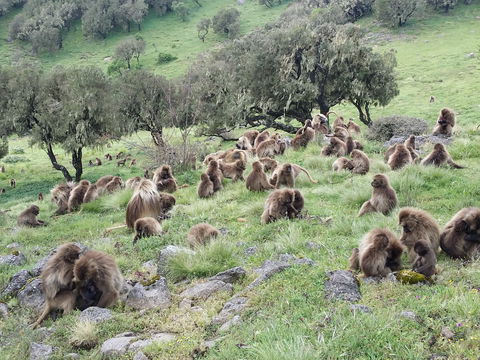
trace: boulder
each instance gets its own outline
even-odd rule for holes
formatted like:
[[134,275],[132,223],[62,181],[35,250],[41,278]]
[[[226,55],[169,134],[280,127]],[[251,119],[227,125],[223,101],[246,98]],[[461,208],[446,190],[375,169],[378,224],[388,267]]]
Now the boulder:
[[35,343],[31,343],[30,348],[30,360],[40,360],[49,359],[52,355],[54,350],[52,346],[50,345]]
[[220,333],[224,333],[230,330],[231,327],[241,323],[241,318],[239,315],[235,315],[234,317],[226,322],[219,328],[218,332]]
[[225,323],[234,316],[243,312],[246,307],[248,302],[248,298],[244,297],[233,297],[227,302],[219,313],[219,314],[214,317],[211,323],[215,325],[220,325]]
[[139,283],[136,284],[129,293],[126,300],[126,305],[138,310],[144,309],[159,308],[163,309],[169,307],[171,303],[171,295],[167,285],[166,279],[162,277],[153,284],[145,287]]
[[84,321],[88,321],[96,323],[104,322],[112,317],[111,311],[108,309],[94,306],[86,309],[81,312],[80,316],[80,320]]
[[38,312],[42,310],[45,300],[42,290],[42,283],[40,279],[36,279],[31,282],[22,290],[18,293],[17,297],[19,301],[22,306],[30,308]]
[[21,270],[12,276],[9,282],[5,288],[1,293],[0,296],[2,297],[15,296],[18,292],[20,290],[25,286],[28,280],[32,278],[32,277],[31,273],[27,270]]
[[165,276],[167,272],[167,267],[169,258],[178,254],[183,253],[193,255],[197,254],[194,251],[187,248],[170,245],[161,250],[158,259],[158,269],[157,273],[162,276]]
[[134,342],[129,345],[128,351],[132,351],[134,352],[142,349],[145,347],[155,343],[163,343],[173,341],[176,337],[176,335],[169,333],[159,333],[154,335],[150,338],[145,340],[139,340]]
[[327,274],[327,280],[325,283],[325,292],[327,299],[334,300],[343,300],[352,302],[360,300],[361,296],[358,282],[354,275],[350,272],[344,270],[328,271]]
[[180,297],[184,298],[197,299],[206,299],[215,293],[222,291],[226,291],[232,293],[233,291],[233,287],[231,284],[218,280],[211,280],[206,282],[195,285],[192,287],[188,288],[181,293]]
[[116,337],[106,340],[102,345],[100,350],[101,354],[105,357],[117,357],[125,354],[127,351],[131,342],[135,341],[138,338],[131,333],[124,333],[116,336]]
[[236,282],[242,278],[246,276],[246,271],[241,267],[235,267],[222,272],[221,272],[210,278],[208,279],[211,280],[218,280],[222,281],[226,283],[232,283]]
[[8,316],[9,312],[8,306],[4,303],[0,303],[0,318],[6,318]]
[[26,263],[27,260],[24,254],[20,253],[17,255],[12,254],[10,255],[0,256],[0,265],[20,266]]

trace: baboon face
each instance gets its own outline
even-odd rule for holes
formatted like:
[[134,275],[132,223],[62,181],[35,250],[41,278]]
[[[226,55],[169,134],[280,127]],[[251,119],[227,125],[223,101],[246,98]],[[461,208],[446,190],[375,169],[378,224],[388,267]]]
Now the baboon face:
[[292,166],[290,164],[286,164],[288,165],[285,165],[285,170],[287,173],[291,173],[292,171]]
[[245,163],[241,160],[237,160],[236,163],[238,169],[243,171],[244,169],[245,171],[246,167]]
[[161,170],[160,175],[162,179],[166,179],[172,177],[171,170],[172,169],[168,166],[163,166]]
[[201,181],[205,182],[209,180],[209,178],[207,174],[203,173],[202,175],[201,173]]
[[289,191],[284,194],[284,203],[285,205],[292,204],[294,201],[295,197],[295,193],[293,191]]
[[375,175],[371,184],[372,187],[377,188],[386,186],[387,182],[386,178],[382,175]]
[[417,226],[417,222],[413,217],[402,215],[400,212],[399,217],[399,225],[401,225],[405,233],[409,233],[415,230]]
[[254,171],[261,171],[263,170],[263,166],[260,162],[256,161],[252,164],[252,166]]
[[434,145],[434,150],[437,151],[445,151],[445,148],[443,144],[438,143]]
[[462,220],[459,221],[459,224],[457,224],[457,230],[459,230],[465,233],[465,240],[471,242],[480,242],[480,217],[476,216],[478,217],[469,218]]
[[388,237],[383,234],[379,234],[375,236],[374,241],[374,246],[378,249],[383,249],[387,247],[389,243]]
[[32,205],[30,209],[31,213],[33,213],[35,215],[39,215],[39,207],[35,205],[33,205],[33,207]]
[[213,170],[217,170],[218,168],[218,162],[215,160],[211,160],[209,163],[210,168]]
[[90,182],[87,180],[83,180],[78,184],[83,185],[90,185]]
[[59,249],[59,255],[63,258],[65,262],[73,264],[79,257],[81,252],[80,248],[74,244],[69,244],[71,245],[64,246],[63,248]]
[[420,240],[421,241],[417,241],[414,246],[414,250],[418,255],[422,256],[426,256],[431,249],[427,242]]

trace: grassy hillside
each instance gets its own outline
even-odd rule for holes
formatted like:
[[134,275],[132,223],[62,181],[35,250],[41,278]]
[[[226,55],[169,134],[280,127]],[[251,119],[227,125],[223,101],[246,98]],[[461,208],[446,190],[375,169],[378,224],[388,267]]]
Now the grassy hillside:
[[[125,207],[131,193],[127,191],[104,197],[75,213],[51,219],[54,208],[48,197],[41,204],[35,199],[38,192],[46,192],[62,178],[51,167],[44,152],[27,147],[28,139],[12,139],[10,146],[17,163],[6,163],[7,174],[0,174],[0,187],[7,188],[7,194],[0,195],[0,209],[12,210],[0,218],[0,255],[9,254],[6,245],[17,241],[29,261],[22,267],[0,266],[0,288],[21,268],[29,269],[54,247],[67,241],[77,241],[113,255],[126,278],[139,280],[143,262],[156,258],[161,248],[169,244],[186,245],[186,232],[194,223],[205,222],[228,229],[228,234],[202,250],[193,259],[179,259],[172,274],[196,282],[223,269],[239,265],[247,269],[249,277],[235,287],[235,292],[242,290],[254,278],[250,271],[267,259],[273,259],[284,252],[313,259],[318,265],[293,267],[275,276],[259,287],[246,293],[250,301],[242,322],[222,335],[222,340],[205,355],[209,359],[428,359],[435,354],[450,359],[477,359],[480,336],[479,315],[480,263],[455,261],[440,254],[436,282],[432,286],[402,285],[386,282],[379,284],[361,284],[361,303],[372,308],[372,314],[352,313],[347,303],[326,301],[323,286],[326,270],[347,269],[348,256],[364,234],[374,227],[387,227],[399,235],[398,208],[389,217],[377,214],[356,218],[359,207],[369,198],[371,177],[380,172],[388,175],[398,195],[400,207],[413,206],[429,211],[442,227],[460,209],[467,206],[480,206],[480,132],[476,129],[479,123],[480,63],[478,59],[480,5],[458,8],[448,18],[441,15],[415,23],[399,31],[390,31],[377,27],[369,20],[364,23],[377,33],[375,40],[379,50],[396,49],[399,64],[400,94],[388,107],[373,110],[374,117],[397,113],[425,118],[432,128],[440,107],[450,106],[458,112],[454,143],[447,148],[456,161],[467,169],[429,168],[413,165],[398,171],[391,171],[383,162],[383,145],[358,137],[373,163],[369,175],[363,176],[332,172],[331,165],[335,159],[320,157],[321,144],[312,144],[302,151],[289,151],[278,160],[297,163],[307,168],[319,184],[312,184],[301,174],[296,185],[306,198],[305,211],[321,219],[333,218],[329,224],[317,219],[282,221],[267,225],[260,225],[260,216],[267,193],[254,194],[246,190],[244,183],[225,182],[225,188],[211,199],[201,200],[196,197],[196,184],[202,169],[176,175],[179,183],[191,185],[176,192],[177,204],[170,219],[162,223],[166,235],[141,240],[134,247],[131,240],[133,235],[123,228],[106,234],[106,228],[124,221]],[[152,359],[187,359],[203,340],[215,337],[217,328],[209,322],[229,297],[222,293],[198,304],[202,310],[178,310],[179,294],[188,284],[184,282],[175,284],[171,276],[167,282],[174,296],[174,303],[169,309],[134,312],[120,305],[113,308],[113,319],[98,325],[96,337],[99,345],[88,351],[75,349],[68,343],[79,315],[77,311],[54,322],[48,320],[44,326],[55,328],[53,335],[42,341],[57,347],[54,358],[63,359],[66,353],[77,352],[84,358],[99,359],[99,347],[106,339],[125,331],[134,331],[145,336],[158,332],[175,332],[178,336],[174,342],[147,348],[144,352]],[[30,342],[38,340],[39,335],[26,327],[35,316],[19,307],[15,299],[8,299],[13,314],[0,323],[3,338],[0,349],[0,358],[23,359],[27,357]],[[86,160],[110,152],[127,151],[139,159],[137,168],[119,168],[112,164],[86,169],[85,178],[92,181],[105,174],[121,175],[124,179],[144,173],[145,156],[128,143],[148,141],[148,134],[140,134],[129,141],[113,144],[112,148],[86,152]],[[41,207],[40,218],[49,221],[49,227],[35,230],[14,228],[16,216],[32,202]],[[356,115],[349,106],[337,106],[336,111],[345,116]],[[401,311],[415,311],[418,322],[399,316]],[[226,148],[234,144],[209,142],[209,149]],[[12,177],[19,179],[17,190],[8,189],[8,181]],[[454,338],[448,339],[440,334],[445,326],[454,332]],[[244,249],[257,246],[256,255],[246,257]],[[477,58],[465,57],[470,52],[476,52]],[[436,102],[429,104],[430,95],[436,96]],[[67,161],[59,149],[59,160]],[[423,149],[423,155],[432,149],[428,146]]]
[[[50,68],[56,65],[94,65],[104,69],[108,68],[109,62],[103,59],[113,56],[115,48],[122,39],[129,36],[141,35],[147,43],[145,54],[141,58],[141,65],[146,69],[151,70],[168,77],[174,77],[183,73],[198,53],[209,50],[226,39],[216,34],[211,30],[204,43],[197,37],[197,23],[204,17],[212,18],[221,9],[227,7],[236,7],[240,12],[241,34],[246,33],[275,19],[284,11],[287,3],[270,9],[252,0],[248,0],[242,5],[238,5],[236,0],[209,0],[201,1],[202,7],[191,5],[192,10],[187,22],[182,21],[173,13],[160,17],[152,13],[146,17],[142,25],[142,30],[137,32],[132,26],[132,32],[119,31],[111,33],[105,40],[94,40],[84,38],[81,29],[81,24],[79,20],[64,37],[63,48],[56,52],[35,57],[29,56],[31,47],[28,43],[15,42],[9,43],[2,41],[0,45],[0,64],[8,64],[17,60],[19,56],[23,56],[32,61],[38,61],[46,68]],[[5,17],[0,17],[0,39],[8,39],[8,24],[17,12],[14,12]],[[169,53],[179,58],[176,61],[161,65],[156,64],[158,52]]]

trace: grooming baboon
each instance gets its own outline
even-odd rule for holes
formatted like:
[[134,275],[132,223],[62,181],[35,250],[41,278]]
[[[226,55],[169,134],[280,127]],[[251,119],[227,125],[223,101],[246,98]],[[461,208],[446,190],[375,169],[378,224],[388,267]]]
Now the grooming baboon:
[[275,170],[270,181],[271,184],[275,186],[276,189],[279,189],[283,185],[287,187],[291,188],[295,187],[295,177],[293,168],[291,163],[285,163]]
[[290,214],[298,213],[298,210],[294,207],[295,199],[295,190],[291,189],[277,189],[272,192],[268,197],[265,203],[263,213],[261,219],[262,224],[264,224],[272,222],[282,218],[288,218]]
[[142,179],[136,188],[127,206],[126,213],[126,223],[128,228],[133,228],[136,220],[145,217],[150,217],[157,218],[163,214],[162,199],[158,192],[157,187],[151,180],[146,179]]
[[256,153],[259,158],[264,157],[272,157],[276,155],[276,154],[280,152],[280,145],[278,141],[273,139],[268,139],[270,140],[266,140],[259,144],[258,148],[256,149]]
[[17,225],[19,226],[32,227],[45,226],[46,224],[42,221],[37,219],[40,210],[38,206],[34,205],[33,205],[28,208],[22,212],[20,214],[17,219]]
[[76,245],[72,243],[68,243],[59,247],[54,255],[49,258],[42,270],[40,277],[42,281],[42,288],[45,299],[44,308],[42,313],[33,325],[33,327],[37,327],[48,315],[51,311],[59,309],[63,310],[64,315],[69,312],[75,307],[76,292],[73,280],[74,276],[73,271],[74,265],[81,253],[81,249]]
[[329,130],[328,125],[328,119],[322,114],[317,114],[312,121],[312,127],[314,130],[316,135],[321,134],[325,135],[328,134]]
[[246,180],[246,188],[251,191],[262,191],[276,188],[269,183],[267,176],[264,171],[264,165],[259,161],[255,161],[252,165],[252,172],[248,176]]
[[243,150],[236,149],[232,149],[227,151],[218,158],[222,159],[226,163],[232,163],[238,160],[243,160],[246,164],[247,160],[247,155],[245,151]]
[[387,176],[382,174],[376,174],[373,178],[371,185],[373,189],[371,198],[363,204],[359,212],[358,216],[361,216],[367,213],[374,212],[379,212],[387,216],[397,205],[397,196],[395,190],[391,187]]
[[102,293],[96,306],[101,307],[108,307],[114,304],[118,299],[123,283],[123,278],[115,261],[110,255],[99,251],[92,250],[88,250],[76,261],[73,269],[75,288],[80,292],[86,287],[93,283],[95,288]]
[[352,151],[351,156],[352,158],[351,163],[353,167],[351,171],[355,174],[365,175],[369,171],[370,163],[369,159],[365,153],[359,150],[356,149]]
[[90,184],[85,194],[83,199],[83,203],[87,203],[91,202],[95,200],[99,197],[99,194],[98,189],[96,184]]
[[263,132],[259,133],[256,137],[254,141],[254,148],[257,149],[260,143],[264,141],[269,139],[270,135],[268,131],[269,130],[264,130]]
[[240,180],[244,181],[243,172],[245,171],[246,167],[246,163],[242,160],[238,160],[233,163],[225,163],[224,161],[220,160],[218,163],[221,171],[224,177],[232,179],[234,181]]
[[411,154],[408,148],[403,144],[397,144],[395,150],[388,160],[388,164],[392,170],[396,170],[401,168],[409,164],[413,161]]
[[333,136],[345,142],[347,141],[347,139],[350,135],[347,129],[343,126],[336,126],[338,127],[334,127],[334,131]]
[[177,184],[176,180],[173,175],[171,167],[168,165],[163,165],[154,171],[153,181],[157,186],[158,191],[164,191],[170,193],[174,193],[177,189]]
[[277,160],[267,157],[263,158],[261,158],[260,157],[259,162],[263,164],[264,170],[266,172],[273,171],[278,167],[279,163]]
[[341,156],[345,156],[347,152],[347,148],[346,143],[336,137],[332,137],[329,144],[323,147],[321,153],[324,156],[335,156],[339,157]]
[[392,270],[387,265],[389,255],[389,251],[390,242],[395,243],[396,239],[395,235],[387,229],[373,229],[365,235],[361,241],[359,248],[358,257],[360,270],[363,272],[366,277],[375,276],[383,277],[392,272]]
[[291,206],[287,208],[287,217],[290,219],[297,218],[300,214],[304,207],[304,198],[300,191],[298,190],[294,190],[294,200]]
[[213,183],[213,188],[214,192],[221,190],[223,187],[222,185],[223,175],[220,169],[219,170],[218,162],[215,160],[211,160],[209,164],[206,172],[210,179]]
[[426,277],[430,277],[435,274],[436,270],[436,255],[432,248],[431,249],[430,243],[424,240],[418,240],[414,246],[414,250],[417,255],[413,264],[412,269],[417,272],[426,276]]
[[95,183],[99,192],[103,192],[106,186],[114,177],[113,175],[105,175],[98,179]]
[[102,161],[97,157],[96,158],[96,166],[101,166],[102,165]]
[[136,187],[140,182],[143,178],[139,176],[137,176],[135,177],[129,178],[125,183],[125,188],[134,190]]
[[137,162],[137,160],[136,159],[132,159],[130,163],[129,167],[135,166]]
[[315,137],[315,130],[311,127],[312,125],[311,120],[307,120],[305,123],[304,127],[299,129],[296,134],[291,144],[294,150],[296,150],[302,147],[306,147]]
[[105,159],[109,161],[113,160],[113,157],[108,153],[104,156],[105,158]]
[[332,165],[332,167],[334,171],[340,171],[345,169],[348,170],[352,170],[353,168],[352,162],[348,159],[344,157],[339,157]]
[[127,160],[126,158],[118,161],[117,162],[117,167],[124,166],[125,166]]
[[69,183],[65,184],[60,184],[56,186],[50,191],[52,200],[58,207],[54,215],[61,215],[66,213],[68,209],[68,201],[70,194],[72,190],[75,185],[74,183]]
[[123,155],[124,157],[124,152],[120,152],[116,155],[116,159],[120,159]]
[[255,145],[255,141],[258,135],[259,135],[259,131],[255,130],[248,130],[250,131],[246,131],[243,135],[243,137],[247,139],[250,143],[252,147]]
[[439,166],[447,164],[453,168],[462,169],[464,167],[455,163],[443,144],[437,142],[434,146],[433,151],[425,158],[421,161],[421,165],[430,165]]
[[162,234],[162,228],[159,222],[155,218],[149,217],[143,217],[145,218],[140,218],[136,220],[134,224],[135,236],[133,240],[133,245],[141,238],[154,236]]
[[211,197],[214,193],[214,185],[210,178],[206,173],[202,173],[201,176],[201,180],[199,184],[197,189],[197,193],[200,198],[206,198]]
[[212,153],[206,156],[203,161],[204,165],[208,165],[209,164],[211,160],[217,160],[217,162],[220,158],[224,158],[226,154],[226,151],[217,151],[219,152]]
[[105,192],[110,193],[112,193],[121,190],[124,186],[124,184],[121,178],[117,176],[114,176],[110,182],[109,181],[105,187]]
[[480,253],[480,208],[476,207],[469,207],[461,210],[447,223],[440,237],[440,244],[443,251],[449,256],[453,258],[470,259],[477,257]]
[[402,208],[400,211],[398,216],[399,220],[399,225],[402,226],[403,230],[400,240],[403,245],[407,247],[409,260],[412,264],[416,256],[414,249],[415,242],[419,240],[424,240],[428,242],[436,253],[439,251],[440,233],[440,229],[437,223],[430,214],[420,209],[408,208]]
[[190,247],[193,248],[201,246],[207,245],[210,240],[218,236],[220,233],[218,230],[209,224],[205,223],[202,223],[192,226],[187,235],[187,241]]
[[38,201],[43,201],[44,199],[43,193],[41,192],[39,193],[38,194]]
[[351,133],[359,134],[361,131],[361,130],[360,126],[355,123],[352,119],[349,119],[349,121],[347,125],[347,130]]
[[16,179],[12,178],[10,181],[10,185],[12,188],[16,188]]
[[78,209],[79,207],[83,202],[83,200],[87,191],[89,187],[90,183],[88,180],[81,180],[79,184],[74,187],[71,192],[68,201],[68,212],[72,212]]
[[437,122],[437,124],[434,129],[432,135],[436,136],[441,135],[448,136],[446,137],[451,137],[453,133],[453,128],[455,125],[455,115],[454,111],[448,108],[443,108],[440,112]]
[[253,147],[251,143],[247,137],[243,136],[241,136],[238,140],[236,144],[236,148],[241,150],[252,151]]

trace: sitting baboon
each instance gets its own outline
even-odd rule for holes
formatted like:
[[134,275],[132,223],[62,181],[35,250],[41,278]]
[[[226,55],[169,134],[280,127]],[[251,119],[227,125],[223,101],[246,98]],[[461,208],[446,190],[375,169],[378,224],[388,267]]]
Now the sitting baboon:
[[323,147],[321,153],[324,156],[335,156],[339,157],[344,156],[347,154],[347,147],[345,143],[343,141],[336,137],[332,137],[329,144]]
[[0,173],[5,173],[6,171],[5,166],[2,165],[0,168]]
[[88,165],[89,166],[91,167],[94,166],[93,161],[91,160],[89,160]]
[[66,213],[68,209],[68,201],[71,192],[75,184],[70,182],[66,184],[60,184],[56,186],[50,191],[51,195],[51,200],[56,204],[58,208],[55,213],[55,215],[61,215]]
[[16,179],[12,178],[10,181],[10,185],[12,188],[16,188]]
[[397,197],[395,190],[391,187],[387,176],[382,174],[376,174],[373,178],[371,185],[373,189],[371,198],[363,204],[359,212],[358,216],[361,216],[367,213],[374,212],[379,212],[385,215],[387,215],[396,207],[398,202]]
[[340,127],[346,128],[345,121],[343,117],[342,116],[338,116],[334,121],[333,124],[333,128]]
[[113,175],[105,175],[98,179],[95,183],[100,194],[104,191],[106,186],[114,177]]
[[38,201],[43,201],[44,199],[43,193],[41,192],[39,193],[38,194]]
[[335,137],[345,142],[347,141],[347,139],[350,135],[347,129],[343,126],[335,126],[334,129],[333,137]]
[[260,157],[259,162],[263,164],[265,173],[266,172],[273,171],[278,167],[279,163],[277,160],[267,157],[263,158],[261,158]]
[[83,199],[83,203],[87,203],[91,202],[95,200],[99,197],[99,193],[96,184],[90,184],[85,194]]
[[348,136],[345,142],[345,143],[347,147],[347,151],[346,155],[349,155],[355,148],[355,144],[352,137],[350,136]]
[[226,153],[226,151],[218,151],[218,152],[210,154],[205,157],[203,162],[205,166],[209,164],[211,160],[217,160],[217,162],[220,158],[224,158]]
[[136,159],[132,159],[130,163],[129,167],[135,166],[137,162],[137,160]]
[[439,166],[447,164],[453,168],[462,169],[464,167],[455,163],[443,144],[437,142],[434,146],[433,151],[425,158],[421,161],[421,165],[430,165]]
[[476,207],[469,207],[461,210],[447,223],[440,237],[440,246],[445,253],[452,258],[468,259],[469,260],[477,257],[480,253],[480,208]]
[[360,126],[355,123],[352,119],[349,119],[349,121],[347,125],[347,130],[351,133],[359,134],[361,131],[361,130]]
[[215,193],[223,188],[222,184],[223,176],[223,175],[216,160],[211,160],[208,165],[207,171],[206,172],[210,179],[213,183],[213,189]]
[[202,173],[201,176],[201,180],[198,186],[197,193],[200,198],[207,198],[213,196],[214,192],[214,185],[210,178],[206,173]]
[[97,157],[96,158],[96,166],[101,166],[102,165],[102,161]]
[[288,218],[294,214],[298,214],[299,210],[294,207],[296,195],[301,194],[300,192],[296,193],[296,191],[292,189],[277,189],[272,192],[268,197],[265,203],[263,213],[261,219],[262,224],[266,224],[277,220],[283,218]]
[[[222,160],[221,159],[218,163],[221,171],[224,177],[232,179],[234,181],[240,180],[244,181],[243,172],[245,171],[246,167],[246,163],[242,160],[238,160],[233,163],[226,163]],[[264,141],[262,144],[265,143]]]
[[353,165],[351,161],[348,159],[344,157],[339,157],[332,165],[332,169],[335,171],[340,171],[345,169],[347,170],[351,170],[353,169]]
[[324,135],[328,134],[329,130],[328,125],[328,120],[326,116],[322,114],[319,114],[315,115],[312,121],[312,127],[314,130],[316,135],[320,134]]
[[437,122],[437,124],[434,129],[432,135],[436,136],[441,135],[448,136],[446,137],[451,137],[453,133],[453,128],[455,125],[455,115],[454,111],[448,108],[443,108],[440,112]]
[[299,129],[296,134],[296,135],[292,141],[292,146],[294,150],[297,150],[302,147],[306,147],[315,137],[315,131],[312,127],[312,125],[311,120],[307,120],[305,123],[304,127]]
[[134,190],[138,185],[141,182],[142,178],[143,177],[137,176],[132,178],[131,178],[126,181],[125,186],[127,189],[131,189]]
[[207,245],[210,240],[218,236],[221,233],[215,228],[207,223],[199,223],[201,224],[194,225],[189,231],[187,235],[187,239],[188,243],[191,248],[195,248],[201,246]]
[[174,193],[177,189],[177,184],[176,180],[173,175],[171,167],[168,165],[163,165],[155,171],[154,170],[153,181],[157,186],[158,191],[164,191],[170,193]]
[[405,141],[404,144],[408,149],[409,147],[415,150],[416,148],[416,143],[415,141],[416,139],[414,135],[410,135]]
[[435,96],[430,96],[430,98],[429,102],[431,103],[435,102]]
[[280,144],[277,140],[273,139],[263,141],[256,150],[256,153],[259,158],[264,157],[272,157],[276,155],[276,154],[280,152]]
[[124,152],[120,152],[116,155],[116,159],[120,159],[123,155],[124,157]]
[[248,130],[250,131],[246,131],[243,135],[243,137],[247,139],[252,147],[254,147],[255,143],[255,141],[258,135],[259,135],[259,131],[255,130]]
[[104,190],[108,193],[112,193],[121,190],[124,186],[124,184],[121,178],[117,176],[114,176],[111,181],[107,183]]
[[245,151],[243,150],[236,149],[232,149],[227,151],[219,157],[226,163],[232,163],[238,160],[243,160],[246,164],[247,160],[247,155]]
[[269,130],[265,130],[263,131],[257,135],[254,141],[254,148],[257,149],[260,143],[264,141],[269,139],[270,135],[268,131]]
[[369,172],[370,163],[369,159],[365,153],[359,150],[355,149],[356,150],[353,150],[351,154],[352,160],[351,159],[352,169],[352,173],[357,174],[364,175]]
[[104,157],[105,157],[105,159],[109,161],[113,160],[112,154],[111,156],[108,152]]
[[407,247],[408,254],[410,263],[413,263],[416,256],[414,249],[415,242],[419,240],[424,240],[428,242],[433,250],[437,253],[439,251],[440,233],[440,229],[437,223],[430,214],[420,209],[408,208],[402,208],[399,213],[398,217],[400,226],[402,226],[403,230],[400,240],[403,245]]
[[287,187],[291,188],[295,187],[295,177],[293,168],[291,163],[286,163],[277,168],[273,174],[270,183],[275,186],[276,189],[279,189],[283,185]]
[[253,147],[251,143],[247,137],[243,136],[241,136],[238,140],[236,144],[236,148],[241,150],[252,151]]
[[291,219],[299,217],[300,214],[304,207],[304,198],[300,191],[298,190],[294,190],[294,200],[291,206],[287,208],[287,216],[290,220]]
[[117,167],[124,166],[125,166],[127,160],[126,158],[118,161],[117,162]]
[[413,264],[412,269],[417,272],[426,276],[426,277],[430,277],[435,274],[436,270],[436,256],[435,251],[431,248],[430,243],[424,240],[418,240],[414,246],[414,250],[417,255]]
[[264,165],[259,161],[255,161],[252,165],[252,172],[248,176],[246,180],[246,186],[248,190],[253,191],[262,191],[276,188],[269,183],[267,176],[264,171]]
[[37,219],[40,210],[38,206],[34,205],[33,205],[28,208],[22,212],[20,214],[17,219],[17,225],[20,226],[31,227],[46,226],[45,222]]
[[83,200],[88,189],[91,183],[87,180],[81,180],[79,184],[74,187],[71,192],[68,201],[68,212],[72,212],[78,209],[79,207],[83,202]]
[[401,168],[409,164],[413,161],[411,154],[408,148],[403,144],[397,144],[395,148],[395,151],[390,156],[388,160],[388,164],[392,170],[396,170]]
[[159,222],[155,218],[149,217],[144,217],[136,220],[134,224],[135,236],[133,240],[133,245],[141,238],[154,236],[162,234],[162,228]]

